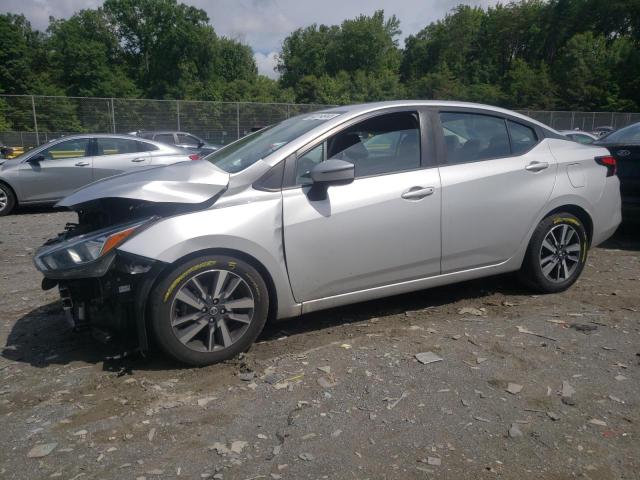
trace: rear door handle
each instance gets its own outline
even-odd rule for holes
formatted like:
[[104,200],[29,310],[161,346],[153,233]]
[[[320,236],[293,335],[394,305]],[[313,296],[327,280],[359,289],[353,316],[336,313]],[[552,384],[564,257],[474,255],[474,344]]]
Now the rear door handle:
[[414,186],[409,189],[403,193],[402,192],[401,198],[409,200],[418,200],[433,194],[435,190],[434,187],[428,187]]
[[135,158],[130,161],[132,162],[138,163],[146,161],[146,158]]
[[90,163],[85,161],[82,161],[78,162],[74,165],[77,166],[82,167],[90,165]]
[[549,166],[548,162],[541,162],[533,161],[525,167],[526,170],[534,172],[538,172],[543,170],[549,167]]

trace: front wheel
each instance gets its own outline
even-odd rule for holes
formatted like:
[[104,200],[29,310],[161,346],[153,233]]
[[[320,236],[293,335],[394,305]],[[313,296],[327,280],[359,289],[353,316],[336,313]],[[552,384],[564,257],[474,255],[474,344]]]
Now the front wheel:
[[12,190],[8,186],[1,182],[0,183],[0,216],[5,216],[12,212],[16,202],[15,196]]
[[520,276],[524,283],[538,291],[546,293],[553,293],[563,291],[570,287],[579,277],[586,263],[588,248],[588,240],[585,228],[580,220],[570,213],[560,212],[549,216],[542,220],[533,233],[521,271]]
[[168,354],[181,362],[196,366],[208,365],[227,360],[248,349],[261,332],[266,322],[269,305],[268,292],[264,281],[254,267],[241,259],[219,255],[209,255],[199,257],[178,265],[154,288],[150,298],[151,326],[160,347]]

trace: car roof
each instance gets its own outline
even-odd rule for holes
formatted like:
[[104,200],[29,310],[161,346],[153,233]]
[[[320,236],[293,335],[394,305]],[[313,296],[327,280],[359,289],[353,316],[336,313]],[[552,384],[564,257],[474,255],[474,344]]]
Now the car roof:
[[430,107],[467,108],[492,112],[519,118],[523,120],[555,133],[559,133],[556,130],[543,123],[514,111],[489,105],[469,102],[436,100],[395,100],[342,106],[321,110],[322,113],[347,113],[355,115],[386,108],[401,107]]
[[195,136],[194,134],[184,131],[176,130],[141,130],[137,132],[140,134],[186,134],[190,135]]
[[152,144],[162,149],[169,150],[177,152],[181,150],[177,147],[150,139],[133,135],[125,134],[93,133],[88,133],[84,134],[72,134],[52,139],[47,142],[40,145],[32,150],[33,151],[42,147],[63,141],[87,138],[105,138],[114,139],[118,138],[138,141]]
[[[65,139],[85,138],[89,137],[94,138],[121,138],[135,140],[141,140],[140,137],[133,135],[126,134],[94,133],[78,133],[76,134],[72,134],[66,135],[50,140],[51,141],[55,141]],[[149,139],[141,139],[144,140],[149,141]]]

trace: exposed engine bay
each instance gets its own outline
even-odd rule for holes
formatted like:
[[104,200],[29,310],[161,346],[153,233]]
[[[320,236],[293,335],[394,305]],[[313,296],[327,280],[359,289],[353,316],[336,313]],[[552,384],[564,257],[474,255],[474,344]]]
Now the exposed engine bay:
[[[59,202],[58,206],[75,211],[78,215],[78,222],[65,225],[63,232],[45,242],[34,258],[35,266],[45,275],[41,287],[46,290],[58,287],[66,317],[73,330],[91,329],[98,340],[108,341],[118,332],[130,347],[146,350],[148,346],[144,317],[148,293],[165,266],[162,262],[121,252],[116,248],[132,236],[163,218],[209,208],[228,187],[228,175],[207,162],[194,162],[150,169],[133,174],[124,174],[91,184]],[[202,179],[197,183],[190,181],[194,174]]]

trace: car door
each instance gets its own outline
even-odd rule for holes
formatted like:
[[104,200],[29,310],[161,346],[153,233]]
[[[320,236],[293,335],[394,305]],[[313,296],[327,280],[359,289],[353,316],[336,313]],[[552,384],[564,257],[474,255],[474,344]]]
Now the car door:
[[20,166],[18,176],[19,180],[20,200],[24,202],[52,202],[60,199],[92,181],[92,167],[93,159],[90,153],[90,138],[86,137],[60,141],[34,154],[28,158],[41,157],[40,161],[24,161]]
[[99,137],[95,139],[96,145],[93,166],[93,176],[94,180],[105,178],[134,169],[149,165],[151,158],[150,153],[144,149],[145,142],[138,141],[133,139],[114,137]]
[[501,263],[515,254],[550,196],[554,185],[557,165],[546,143],[541,141],[542,133],[532,126],[516,121],[475,111],[439,111],[439,131],[443,153],[442,163],[439,169],[442,183],[442,273],[446,273]]
[[[440,182],[437,168],[429,168],[430,147],[425,149],[425,120],[417,111],[402,111],[377,115],[344,128],[320,142],[302,150],[287,161],[296,164],[289,171],[288,188],[283,188],[283,219],[285,254],[294,298],[302,302],[434,275],[440,272]],[[355,179],[351,184],[329,186],[325,199],[315,199],[310,193],[309,171],[316,163],[335,157],[355,164]]]

